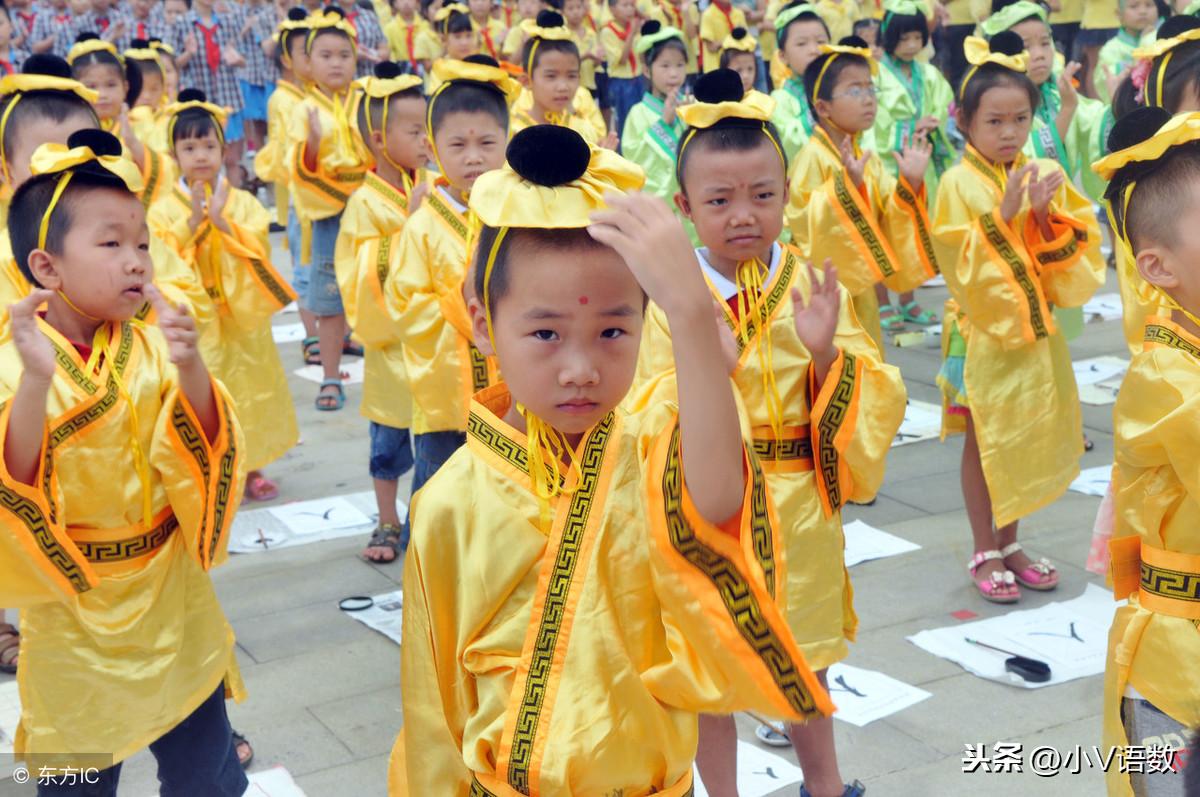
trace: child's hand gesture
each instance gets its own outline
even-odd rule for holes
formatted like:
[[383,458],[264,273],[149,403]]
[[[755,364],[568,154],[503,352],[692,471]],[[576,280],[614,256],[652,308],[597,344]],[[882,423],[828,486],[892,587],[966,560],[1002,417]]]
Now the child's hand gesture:
[[616,150],[619,144],[619,139],[616,131],[610,131],[596,143],[598,147],[614,151]]
[[308,148],[312,153],[316,153],[319,148],[322,132],[322,126],[318,109],[311,107],[308,111],[308,135],[307,144]]
[[170,361],[182,371],[197,365],[203,366],[197,346],[199,336],[194,321],[184,305],[173,306],[152,283],[146,283],[144,291],[156,314],[157,322],[167,341]]
[[940,122],[938,118],[932,114],[921,119],[917,120],[914,131],[915,135],[926,137],[940,126]]
[[807,306],[799,289],[793,288],[791,294],[794,311],[794,322],[798,338],[811,354],[820,374],[824,374],[837,355],[833,342],[837,326],[840,307],[840,296],[836,269],[827,258],[823,265],[823,274],[820,280],[811,262],[807,264],[811,291]]
[[24,369],[22,379],[32,379],[47,385],[53,376],[56,367],[54,351],[49,339],[38,327],[36,321],[36,310],[54,295],[54,290],[38,289],[23,299],[9,306],[9,313],[12,337]]
[[1030,175],[1027,191],[1032,211],[1036,220],[1040,223],[1046,219],[1050,203],[1064,181],[1064,175],[1060,170],[1054,169],[1045,177],[1039,180],[1036,165]]
[[1083,66],[1078,62],[1073,61],[1068,63],[1059,75],[1056,81],[1060,96],[1061,103],[1060,112],[1062,108],[1069,108],[1068,114],[1072,114],[1078,103],[1078,96],[1075,86],[1075,79]]
[[925,133],[918,131],[909,145],[894,153],[899,172],[916,191],[922,187],[924,177],[932,152],[932,147],[926,137]]
[[845,136],[839,148],[845,168],[848,172],[855,187],[862,188],[866,164],[871,153],[869,150],[864,150],[858,158],[854,156],[851,136]]
[[208,203],[208,216],[214,226],[223,233],[232,234],[231,227],[224,217],[223,212],[229,199],[231,187],[228,180],[218,177],[217,185]]
[[1010,223],[1020,210],[1023,196],[1025,192],[1023,182],[1026,175],[1032,173],[1032,179],[1036,178],[1037,168],[1036,164],[1031,163],[1010,173],[1007,180],[1005,191],[1000,207],[1000,215],[1006,223]]
[[676,117],[676,112],[678,105],[677,92],[669,92],[664,100],[663,111],[663,120],[668,125],[673,125]]
[[593,213],[588,231],[595,240],[612,248],[620,254],[651,300],[660,306],[670,319],[675,313],[692,311],[701,308],[706,315],[711,304],[709,292],[700,277],[700,272],[691,243],[682,225],[662,199],[646,194],[636,193],[623,196],[609,196],[607,209]]
[[188,222],[190,231],[194,234],[204,222],[207,215],[205,207],[204,185],[202,181],[196,181],[190,186],[191,194],[191,212]]

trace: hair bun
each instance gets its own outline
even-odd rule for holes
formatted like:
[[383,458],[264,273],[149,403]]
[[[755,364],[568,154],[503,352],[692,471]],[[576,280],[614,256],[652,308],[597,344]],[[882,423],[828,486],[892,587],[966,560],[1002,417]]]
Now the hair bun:
[[130,39],[130,49],[148,49],[150,45],[149,40],[140,38]]
[[838,44],[841,46],[866,49],[870,49],[870,45],[865,40],[858,36],[850,35],[839,40]]
[[536,25],[541,28],[555,28],[562,27],[566,24],[563,16],[555,11],[549,10],[542,10],[537,14],[536,21]]
[[346,13],[343,8],[337,5],[329,5],[324,8],[324,12],[327,14],[332,13],[337,15],[344,19],[346,18]]
[[74,131],[67,139],[67,148],[88,147],[98,156],[119,156],[122,152],[121,142],[112,134],[102,130],[93,128]]
[[735,27],[731,30],[730,36],[736,40],[740,40],[746,38],[748,31],[743,27],[739,26]]
[[642,23],[640,30],[640,36],[649,36],[657,33],[663,28],[660,22],[656,20],[648,20]]
[[22,67],[22,73],[42,75],[68,79],[72,79],[72,69],[66,60],[58,56],[49,54],[33,54],[26,59]]
[[308,16],[308,11],[302,7],[291,7],[287,13],[287,20],[295,22],[307,20]]
[[990,52],[1012,56],[1018,55],[1026,49],[1023,41],[1019,35],[1009,29],[998,33],[990,39],[989,44]]
[[1134,109],[1117,120],[1109,134],[1107,141],[1107,148],[1110,153],[1130,148],[1154,136],[1162,126],[1172,118],[1170,113],[1163,108],[1143,106]]
[[461,60],[466,62],[496,68],[500,67],[499,62],[495,59],[489,56],[481,54],[472,54]]
[[100,36],[96,33],[91,31],[86,31],[78,34],[75,39],[75,43],[84,42],[94,40],[99,40]]
[[206,102],[206,95],[202,90],[194,88],[187,88],[179,91],[177,97],[177,101],[181,103],[190,102]]
[[739,102],[743,97],[744,93],[741,78],[734,70],[726,68],[719,68],[710,72],[703,74],[696,80],[693,92],[697,101],[708,104],[715,104],[723,102]]
[[555,125],[534,125],[515,134],[506,148],[506,158],[512,169],[523,179],[536,184],[549,187],[564,185],[580,178],[585,174],[591,159],[591,149],[583,138],[571,128]]
[[1158,40],[1173,38],[1183,33],[1200,27],[1200,20],[1191,15],[1177,15],[1167,19],[1158,30],[1157,35]]
[[400,76],[403,72],[399,64],[392,61],[381,61],[376,64],[373,69],[373,73],[376,78],[385,79],[392,79]]

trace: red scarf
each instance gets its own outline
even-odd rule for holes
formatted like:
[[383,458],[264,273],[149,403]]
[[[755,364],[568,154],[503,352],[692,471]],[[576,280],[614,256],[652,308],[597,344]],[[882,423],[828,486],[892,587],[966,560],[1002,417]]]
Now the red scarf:
[[107,30],[110,25],[110,20],[106,17],[102,18],[97,18],[97,23],[102,33],[107,31]]
[[219,22],[214,18],[212,27],[207,27],[198,20],[194,24],[202,32],[206,62],[210,71],[215,72],[219,69],[221,61],[221,54],[220,45],[217,39],[217,33],[219,29]]
[[0,58],[0,71],[2,71],[3,75],[11,75],[15,72],[11,61],[7,58]]
[[347,21],[357,34],[356,18],[358,14],[358,10],[354,10],[356,11],[346,13],[345,17]]
[[26,34],[31,34],[36,17],[36,13],[20,11],[18,11],[17,14],[21,21],[25,23]]
[[485,24],[480,30],[481,36],[490,56],[496,60],[500,60],[493,42],[492,37],[487,25]]
[[415,22],[406,28],[406,45],[409,56],[410,65],[415,72],[417,66],[417,62],[415,58],[414,40],[416,27]]
[[[633,26],[632,20],[625,28],[624,31],[619,30],[614,23],[610,21],[607,26],[618,38],[623,44],[631,34]],[[637,59],[632,49],[630,49],[628,56],[630,67],[636,77],[637,69]]]
[[146,39],[150,38],[146,35],[146,28],[145,23],[139,21],[137,24],[137,34],[136,38],[142,39]]
[[682,10],[678,8],[669,0],[662,0],[659,4],[664,13],[671,20],[673,20],[672,26],[684,33],[684,16]]

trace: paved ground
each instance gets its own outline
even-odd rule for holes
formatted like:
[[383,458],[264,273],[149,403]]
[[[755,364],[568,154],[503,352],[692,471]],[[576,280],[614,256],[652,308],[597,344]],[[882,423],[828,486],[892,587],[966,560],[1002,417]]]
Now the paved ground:
[[[852,571],[861,630],[847,663],[879,670],[933,693],[931,699],[861,729],[839,722],[836,730],[843,775],[864,780],[872,795],[1030,795],[1096,795],[1104,792],[1099,772],[1057,776],[961,774],[964,744],[1002,740],[1066,748],[1099,744],[1102,684],[1099,676],[1032,692],[984,681],[907,643],[905,635],[954,622],[949,613],[964,607],[986,617],[1003,611],[977,598],[963,568],[972,550],[958,483],[960,441],[915,443],[892,451],[882,492],[874,507],[850,507],[846,519],[859,518],[922,545],[921,551],[854,567]],[[402,721],[399,692],[399,650],[391,641],[342,615],[336,602],[345,595],[385,593],[400,582],[403,565],[373,566],[357,559],[360,540],[339,540],[235,558],[214,574],[218,593],[238,636],[238,654],[249,695],[246,704],[230,707],[234,725],[251,739],[258,753],[253,768],[284,764],[310,797],[384,795],[387,755]],[[366,422],[358,413],[359,387],[349,387],[346,409],[339,413],[317,413],[312,407],[317,385],[290,377],[304,442],[268,472],[281,483],[283,501],[368,490]],[[1079,595],[1088,581],[1101,581],[1082,570],[1098,500],[1071,493],[1022,524],[1021,538],[1035,555],[1050,556],[1062,574],[1058,592],[1044,595],[1025,591],[1021,609]],[[940,351],[930,348],[888,349],[887,358],[902,368],[911,397],[933,402]],[[1091,324],[1072,348],[1076,359],[1104,354],[1126,355],[1118,322]],[[1111,407],[1084,407],[1083,418],[1096,449],[1083,458],[1084,467],[1111,463]],[[143,752],[125,767],[122,795],[145,797],[156,792],[152,758]],[[926,289],[918,295],[927,307],[940,311],[944,289]],[[300,365],[298,343],[282,348],[288,372]],[[0,780],[0,795],[32,793]],[[754,722],[742,718],[743,738],[753,739]]]

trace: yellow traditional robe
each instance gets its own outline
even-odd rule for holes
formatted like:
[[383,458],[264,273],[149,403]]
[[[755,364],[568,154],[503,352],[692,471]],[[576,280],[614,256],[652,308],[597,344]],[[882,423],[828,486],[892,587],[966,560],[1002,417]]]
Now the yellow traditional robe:
[[408,428],[412,419],[412,398],[404,366],[403,351],[395,329],[395,322],[388,311],[384,288],[391,267],[391,245],[402,229],[408,216],[408,197],[403,190],[385,181],[374,172],[368,172],[362,185],[351,195],[341,220],[335,254],[335,268],[348,324],[364,347],[364,376],[361,415],[380,424],[396,428]]
[[244,458],[248,469],[257,470],[279,458],[299,441],[299,432],[285,373],[271,331],[271,316],[296,298],[294,291],[272,266],[268,239],[269,213],[251,194],[237,188],[231,191],[223,214],[233,234],[222,233],[206,219],[193,234],[188,226],[192,202],[189,190],[177,182],[170,194],[152,205],[147,220],[153,235],[159,238],[192,269],[196,279],[203,285],[210,308],[199,325],[201,353],[212,374],[228,388],[245,431]]
[[295,117],[304,97],[304,91],[294,84],[281,79],[277,84],[268,101],[268,130],[267,139],[256,154],[254,160],[255,174],[260,180],[274,184],[276,215],[276,222],[285,227],[288,221],[288,209],[291,203],[289,184],[290,172],[287,159],[289,121]]
[[[1056,239],[1044,242],[1025,197],[1019,214],[1007,225],[998,212],[1007,178],[1003,168],[989,163],[969,146],[962,162],[946,172],[939,184],[933,223],[934,240],[952,301],[947,303],[947,323],[955,323],[966,344],[965,385],[996,525],[1001,527],[1032,513],[1059,497],[1079,472],[1082,438],[1080,405],[1067,345],[1052,315],[1052,307],[1081,307],[1105,280],[1105,263],[1099,252],[1100,233],[1090,201],[1066,180],[1050,205],[1049,221]],[[943,435],[965,429],[964,417],[943,413]],[[1061,168],[1055,161],[1037,160],[1042,175]],[[1025,162],[1021,156],[1010,168],[1018,168]],[[952,336],[943,334],[944,349]]]
[[[1200,726],[1200,638],[1195,625],[1200,616],[1200,481],[1196,458],[1200,452],[1200,339],[1164,317],[1150,317],[1144,331],[1144,350],[1133,357],[1114,410],[1115,452],[1114,478],[1115,528],[1111,544],[1115,598],[1129,598],[1128,604],[1117,608],[1110,634],[1105,687],[1104,746],[1128,745],[1120,717],[1121,700],[1129,686],[1169,716],[1189,728]],[[1114,763],[1108,774],[1108,795],[1133,795],[1128,779]]]
[[[787,559],[787,622],[809,664],[817,671],[845,658],[857,627],[851,584],[843,559],[844,542],[840,510],[846,501],[867,501],[874,497],[883,479],[887,453],[904,414],[906,391],[898,369],[884,364],[872,339],[859,324],[844,290],[835,342],[840,354],[818,392],[814,390],[810,354],[796,335],[790,289],[798,288],[807,301],[811,288],[803,256],[796,248],[775,246],[770,278],[764,278],[763,296],[749,315],[749,323],[738,322],[728,310],[724,316],[739,345],[740,357],[733,378],[779,515]],[[671,337],[664,313],[651,305],[642,339],[637,383],[650,385],[673,368]],[[652,389],[640,396],[634,409],[651,402],[675,401],[675,395]],[[772,426],[769,386],[772,381],[780,401],[780,435]],[[709,278],[715,302],[727,309],[729,296]],[[663,380],[657,383],[673,389],[673,383]]]
[[[244,698],[234,652],[234,635],[219,606],[207,570],[225,561],[228,532],[244,487],[241,429],[226,391],[214,381],[220,420],[218,437],[210,444],[179,386],[160,330],[133,322],[110,325],[114,354],[92,370],[70,342],[39,318],[38,325],[52,342],[58,364],[49,392],[42,461],[34,487],[15,481],[0,458],[0,604],[21,609],[21,665],[18,676],[22,713],[14,747],[18,755],[62,754],[67,762],[82,754],[111,753],[118,763],[165,733],[193,712],[225,680],[227,697]],[[0,447],[9,427],[10,399],[19,383],[23,365],[6,330],[0,343]],[[150,529],[143,524],[143,497],[131,443],[133,431],[148,461],[153,517]]]
[[[332,98],[313,85],[305,93],[305,97],[289,118],[287,130],[287,160],[294,207],[300,220],[306,222],[329,218],[342,212],[350,195],[362,182],[369,163],[369,157],[353,129],[351,121],[355,105],[354,88],[346,94]],[[304,152],[308,135],[308,119],[310,109],[317,109],[321,131],[321,136],[315,169],[311,171],[304,164]]]
[[861,324],[882,347],[878,305],[873,288],[878,282],[897,292],[911,290],[934,276],[938,270],[930,232],[925,186],[915,191],[905,178],[896,179],[873,152],[866,166],[861,190],[854,185],[843,163],[841,154],[826,131],[818,124],[792,166],[790,177],[790,198],[784,215],[794,243],[817,266],[828,257],[837,266],[839,282],[849,291]]
[[[607,133],[607,128],[602,115],[591,94],[586,88],[580,86],[577,90],[569,111],[564,118],[554,123],[569,127],[577,132],[591,145],[595,146]],[[533,100],[532,93],[526,89],[521,92],[511,110],[510,135],[533,125],[541,124],[532,117]]]
[[462,287],[469,268],[469,240],[474,236],[467,219],[466,208],[451,197],[440,179],[408,220],[393,247],[385,286],[386,300],[395,324],[395,333],[402,346],[403,357],[413,401],[411,430],[416,434],[440,431],[466,431],[470,397],[495,381],[495,365],[475,347]]
[[475,397],[466,443],[414,498],[412,542],[406,558],[402,674],[405,727],[392,754],[391,795],[475,795],[691,795],[698,715],[749,709],[802,722],[832,709],[787,630],[775,590],[786,574],[782,544],[763,471],[752,454],[746,461],[747,487],[737,532],[711,526],[694,510],[681,468],[678,427],[671,408],[657,404],[651,417],[614,411],[589,431],[580,445],[581,475],[571,470],[566,491],[551,500],[554,521],[546,533],[541,528],[542,507],[529,477],[524,436],[501,420],[512,398],[501,384]]

